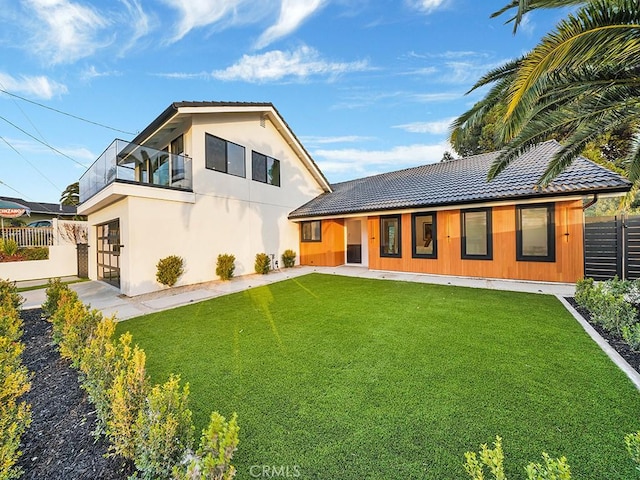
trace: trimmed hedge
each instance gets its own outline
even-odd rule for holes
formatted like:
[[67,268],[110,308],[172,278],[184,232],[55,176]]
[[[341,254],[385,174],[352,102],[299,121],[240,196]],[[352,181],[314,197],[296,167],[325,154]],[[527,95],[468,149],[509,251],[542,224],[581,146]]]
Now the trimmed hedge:
[[96,408],[98,424],[94,435],[105,435],[110,443],[110,452],[132,460],[138,471],[135,478],[152,479],[174,478],[195,479],[232,479],[236,473],[231,461],[238,444],[238,427],[235,413],[229,423],[215,411],[194,455],[193,448],[193,425],[188,407],[189,384],[180,387],[180,378],[172,375],[165,384],[151,386],[145,369],[146,357],[144,351],[132,343],[132,335],[127,332],[114,339],[115,323],[113,318],[103,318],[97,310],[89,310],[67,286],[54,279],[47,289],[46,311],[50,312],[49,321],[53,324],[54,340],[62,356],[69,359],[74,367],[79,368],[81,385]]

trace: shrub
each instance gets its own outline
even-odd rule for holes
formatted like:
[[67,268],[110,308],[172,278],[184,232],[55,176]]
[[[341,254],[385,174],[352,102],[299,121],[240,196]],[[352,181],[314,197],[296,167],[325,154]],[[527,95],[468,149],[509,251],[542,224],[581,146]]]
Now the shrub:
[[216,274],[223,280],[228,280],[232,278],[234,273],[235,267],[234,263],[235,261],[235,256],[231,254],[219,254],[217,258]]
[[282,262],[284,267],[286,268],[290,268],[294,266],[296,257],[296,252],[290,249],[286,249],[282,255]]
[[577,303],[584,308],[591,309],[590,300],[594,287],[594,282],[593,278],[587,278],[576,281],[576,289],[574,298]]
[[46,316],[52,316],[58,308],[58,302],[62,291],[70,291],[69,287],[61,282],[60,278],[55,278],[53,279],[49,279],[46,290],[46,301],[43,303],[42,308]]
[[118,360],[118,350],[113,338],[116,326],[114,318],[103,318],[92,333],[85,347],[82,352],[79,364],[79,368],[82,373],[81,380],[81,385],[96,409],[97,423],[94,433],[96,436],[105,431],[111,411],[108,392],[114,382]]
[[137,346],[131,347],[132,336],[128,332],[120,336],[118,344],[118,353],[113,384],[107,393],[111,409],[106,428],[106,432],[111,444],[110,449],[113,453],[118,454],[128,459],[134,459],[135,445],[134,424],[148,392],[148,380],[145,368],[146,357],[144,351]]
[[79,300],[68,305],[68,308],[64,308],[65,321],[62,327],[61,337],[59,345],[61,356],[70,360],[73,367],[78,368],[83,354],[94,331],[103,317],[98,310],[91,310]]
[[[465,470],[473,480],[483,480],[488,477],[485,476],[485,466],[489,468],[490,473],[495,480],[506,480],[503,463],[504,457],[501,441],[501,437],[497,436],[494,445],[494,449],[489,449],[487,444],[483,444],[479,453],[480,460],[474,451],[465,453],[466,462],[465,466]],[[544,464],[530,462],[525,468],[528,480],[571,480],[570,468],[565,457],[554,459],[550,458],[547,453],[543,453]]]
[[184,451],[191,448],[193,440],[193,432],[192,413],[187,407],[189,388],[188,383],[180,390],[180,376],[171,375],[165,384],[153,387],[138,415],[134,428],[136,436],[135,456],[134,461],[136,467],[142,474],[142,478],[150,480],[170,477],[174,466],[178,464]]
[[0,242],[0,252],[8,256],[12,256],[16,254],[18,250],[18,243],[13,239],[5,239]]
[[636,469],[640,472],[640,431],[633,434],[629,434],[625,436],[625,442],[627,450],[631,458],[636,465]]
[[635,323],[631,325],[624,325],[622,328],[622,337],[629,346],[633,351],[640,352],[640,323]]
[[24,299],[17,291],[17,287],[15,283],[9,280],[0,280],[0,304],[6,304],[12,309],[18,310],[20,306],[24,301]]
[[65,326],[67,316],[82,303],[75,292],[67,288],[60,290],[56,308],[54,312],[48,319],[53,328],[52,331],[53,342],[58,346],[61,342]]
[[45,260],[49,258],[49,247],[30,247],[28,248],[20,248],[17,253],[23,256],[25,260],[31,261],[36,260]]
[[22,452],[19,450],[21,437],[31,423],[31,415],[30,406],[19,398],[30,390],[30,375],[21,358],[24,346],[19,340],[22,332],[22,323],[17,308],[12,305],[11,295],[3,292],[0,307],[0,479],[19,478],[21,470],[16,464]]
[[271,264],[270,257],[265,253],[257,253],[255,261],[255,269],[256,273],[268,274],[271,268]]
[[168,286],[173,286],[184,272],[184,262],[182,258],[178,256],[172,255],[158,261],[157,268],[156,278],[159,283]]
[[173,468],[173,477],[178,480],[202,479],[213,480],[231,480],[235,475],[237,469],[230,463],[239,442],[238,436],[239,430],[237,423],[237,414],[233,414],[229,422],[217,412],[212,412],[208,427],[203,431],[198,450],[195,454],[188,452],[182,463]]

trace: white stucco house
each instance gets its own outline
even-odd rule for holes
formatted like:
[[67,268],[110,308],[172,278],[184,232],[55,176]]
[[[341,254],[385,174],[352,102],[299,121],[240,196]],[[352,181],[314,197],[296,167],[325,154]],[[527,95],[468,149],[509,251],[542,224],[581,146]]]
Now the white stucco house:
[[80,179],[80,204],[78,214],[87,216],[89,227],[89,278],[110,282],[128,296],[151,292],[161,288],[155,279],[157,260],[173,254],[184,258],[185,272],[177,285],[192,284],[214,280],[217,255],[226,253],[236,256],[236,275],[254,273],[255,254],[263,252],[272,255],[277,261],[286,248],[299,252],[299,226],[287,218],[289,213],[332,187],[272,103],[179,102],[172,104],[130,142],[115,140]]

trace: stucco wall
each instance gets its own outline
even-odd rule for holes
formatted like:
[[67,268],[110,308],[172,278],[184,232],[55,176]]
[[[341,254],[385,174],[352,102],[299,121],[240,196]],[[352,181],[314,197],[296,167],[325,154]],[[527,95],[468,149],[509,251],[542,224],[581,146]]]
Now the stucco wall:
[[[323,191],[292,149],[269,121],[261,121],[261,114],[251,114],[205,115],[194,115],[191,128],[185,132],[185,153],[192,157],[194,202],[170,200],[158,188],[154,199],[148,194],[150,187],[132,187],[126,197],[89,215],[90,277],[95,279],[97,274],[95,239],[97,225],[116,219],[120,220],[122,250],[120,257],[121,279],[121,292],[130,296],[151,292],[164,288],[155,281],[157,261],[169,255],[179,255],[185,259],[185,271],[177,286],[216,280],[215,270],[217,256],[222,253],[233,254],[236,258],[235,275],[253,274],[256,253],[274,254],[277,260],[287,248],[299,252],[298,226],[286,218],[290,212],[320,194]],[[205,136],[206,132],[245,147],[246,178],[205,169]],[[251,154],[253,150],[280,160],[281,183],[279,187],[252,181]],[[135,194],[134,188],[144,188],[147,193],[144,197]]]
[[14,281],[45,279],[57,277],[69,276],[77,274],[77,254],[75,245],[67,244],[55,245],[49,247],[49,259],[17,262],[6,262],[0,263],[0,278],[7,279]]

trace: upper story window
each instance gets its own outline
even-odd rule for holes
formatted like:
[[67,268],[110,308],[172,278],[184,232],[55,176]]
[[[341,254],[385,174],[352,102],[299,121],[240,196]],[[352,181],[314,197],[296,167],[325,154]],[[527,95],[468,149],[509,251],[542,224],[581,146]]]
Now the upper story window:
[[380,217],[380,257],[401,257],[401,219],[400,215]]
[[172,155],[171,170],[171,175],[174,182],[182,180],[185,178],[184,149],[184,137],[185,136],[181,135],[176,138],[170,143],[169,150]]
[[461,229],[462,259],[477,259],[492,260],[492,213],[491,208],[478,208],[478,209],[461,210]]
[[412,239],[413,249],[412,256],[415,258],[437,258],[436,231],[436,213],[414,213],[412,216]]
[[205,164],[206,168],[222,172],[241,177],[246,177],[245,158],[245,148],[242,146],[211,135],[207,133],[205,136]]
[[536,205],[521,205],[516,207],[516,259],[519,261],[536,261],[555,262],[555,231],[554,208],[554,204],[538,204]]
[[280,186],[280,161],[254,151],[252,153],[252,180],[276,186]]
[[316,220],[314,221],[307,221],[301,223],[301,238],[302,242],[321,242],[321,220]]

